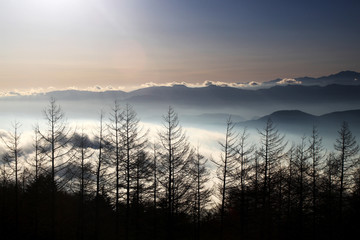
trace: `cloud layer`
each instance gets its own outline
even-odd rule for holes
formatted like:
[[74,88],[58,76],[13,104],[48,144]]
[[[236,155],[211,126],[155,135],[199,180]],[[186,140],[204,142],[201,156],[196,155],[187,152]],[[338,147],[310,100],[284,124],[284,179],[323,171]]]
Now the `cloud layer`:
[[138,89],[152,87],[162,87],[185,86],[191,88],[197,88],[213,86],[226,87],[238,88],[243,89],[254,89],[267,88],[272,87],[278,85],[297,85],[302,84],[302,82],[292,78],[285,78],[277,81],[265,82],[258,82],[254,81],[243,83],[230,82],[216,81],[210,81],[208,80],[201,83],[175,82],[177,81],[172,82],[160,83],[150,82],[143,84],[135,86],[126,87],[122,86],[104,86],[96,85],[92,87],[83,88],[79,88],[74,86],[66,88],[57,88],[53,87],[45,88],[40,88],[25,90],[14,89],[13,91],[0,91],[0,97],[17,96],[27,96],[34,95],[43,94],[54,91],[74,90],[95,92],[116,91],[125,91],[130,92]]

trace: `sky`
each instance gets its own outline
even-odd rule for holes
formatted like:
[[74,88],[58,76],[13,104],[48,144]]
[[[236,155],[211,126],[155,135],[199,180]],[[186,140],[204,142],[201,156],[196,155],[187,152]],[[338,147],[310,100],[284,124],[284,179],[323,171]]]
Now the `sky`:
[[66,0],[0,0],[0,90],[4,91],[54,88],[58,89],[69,88],[90,89],[95,87],[104,88],[130,89],[150,82],[157,84],[176,82],[201,83],[205,81],[239,82],[266,81],[278,78],[290,78],[307,76],[318,77],[335,73],[344,70],[360,71],[360,1],[338,0],[297,1],[261,0],[243,1],[235,0]]

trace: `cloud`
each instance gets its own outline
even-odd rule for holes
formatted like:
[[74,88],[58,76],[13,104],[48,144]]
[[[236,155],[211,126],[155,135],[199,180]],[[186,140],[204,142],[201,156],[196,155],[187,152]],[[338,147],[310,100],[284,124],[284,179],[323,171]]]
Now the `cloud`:
[[24,96],[29,96],[45,94],[50,92],[57,91],[73,90],[84,91],[97,92],[114,91],[118,91],[116,90],[122,91],[126,90],[126,88],[122,86],[115,87],[111,86],[101,86],[97,85],[92,87],[81,88],[74,86],[73,86],[66,88],[56,88],[52,87],[44,88],[39,88],[33,89],[35,88],[25,90],[21,90],[15,89],[11,91],[0,91],[0,97]]
[[218,81],[213,81],[207,80],[202,83],[196,83],[178,82],[158,83],[151,82],[143,84],[139,87],[156,87],[163,86],[167,87],[180,86],[184,86],[192,88],[196,88],[214,86],[225,87],[242,88],[246,89],[247,88],[253,88],[257,87],[257,88],[262,85],[261,83],[252,81],[253,82],[243,83],[226,82]]
[[212,86],[229,87],[245,89],[254,89],[259,87],[262,86],[262,83],[253,81],[252,82],[242,83],[236,83],[232,82],[228,83],[229,82],[215,81],[206,81],[201,85],[206,86]]
[[257,86],[262,85],[260,83],[253,81],[248,84],[250,86]]
[[[159,83],[150,82],[146,83],[142,84],[141,83],[140,88],[154,87],[158,87],[162,86],[166,87],[181,86],[193,87],[199,85],[197,84],[191,84],[184,82],[175,82]],[[139,87],[134,86],[133,89],[139,89]]]
[[[52,87],[44,88],[36,88],[21,90],[15,89],[11,91],[3,92],[0,91],[0,97],[21,96],[28,96],[44,94],[54,91],[76,90],[83,91],[99,92],[112,91],[127,91],[127,92],[143,88],[165,86],[163,87],[184,86],[191,88],[196,88],[212,86],[227,87],[239,88],[244,89],[257,89],[263,87],[268,87],[268,85],[258,82],[253,81],[245,83],[226,82],[220,81],[211,81],[207,80],[201,83],[175,82],[158,83],[152,82],[145,83],[140,85],[136,85],[124,87],[125,86],[119,86],[115,87],[110,85],[106,86],[95,85],[91,87],[81,88],[76,86],[72,86],[67,88],[56,88]],[[295,84],[290,82],[289,82],[286,84]],[[282,84],[281,82],[277,84]]]
[[0,97],[18,96],[29,96],[34,95],[45,94],[45,93],[57,90],[61,90],[62,89],[57,89],[53,87],[50,87],[46,88],[34,88],[23,90],[13,89],[15,90],[4,92],[5,91],[1,92],[0,90]]
[[228,87],[233,84],[235,83],[229,83],[218,81],[205,81],[203,84],[203,86],[215,86]]
[[277,82],[276,83],[276,84],[281,85],[298,85],[302,84],[302,82],[292,78],[285,78]]

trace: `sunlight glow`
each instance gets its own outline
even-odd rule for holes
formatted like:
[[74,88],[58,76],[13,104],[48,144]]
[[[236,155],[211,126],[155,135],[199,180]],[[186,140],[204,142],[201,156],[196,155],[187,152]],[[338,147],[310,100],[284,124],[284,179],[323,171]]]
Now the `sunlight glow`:
[[45,26],[52,23],[70,23],[74,24],[73,20],[82,21],[91,21],[95,20],[96,13],[100,11],[100,1],[96,0],[31,0],[27,0],[25,4],[21,7],[27,10],[25,11],[32,16],[29,17],[40,21],[41,26]]
[[87,2],[83,0],[32,0],[32,1],[36,8],[37,7],[42,8],[45,10],[51,10],[49,11],[57,10],[59,11],[64,10],[68,8],[79,6],[81,5],[79,4],[84,4]]

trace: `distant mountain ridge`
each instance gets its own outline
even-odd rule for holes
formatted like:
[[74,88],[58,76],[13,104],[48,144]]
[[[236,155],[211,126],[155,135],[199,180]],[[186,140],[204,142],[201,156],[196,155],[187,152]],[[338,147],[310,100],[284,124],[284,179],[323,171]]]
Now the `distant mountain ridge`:
[[335,124],[339,124],[345,121],[353,124],[357,126],[360,121],[360,109],[356,109],[354,110],[340,111],[332,112],[320,115],[319,116],[311,114],[298,110],[284,110],[276,111],[272,113],[258,118],[253,120],[244,120],[244,118],[239,115],[235,115],[219,113],[205,114],[194,115],[188,116],[182,116],[183,118],[185,117],[186,121],[200,121],[206,124],[225,124],[227,118],[231,116],[232,121],[242,126],[246,126],[255,127],[264,126],[269,118],[277,125],[309,126],[325,124],[328,125]]
[[360,108],[355,110],[341,111],[333,112],[325,114],[318,116],[306,113],[302,111],[296,110],[283,110],[274,112],[268,115],[262,117],[256,120],[245,121],[238,124],[242,126],[246,126],[248,127],[262,129],[265,125],[270,117],[274,124],[282,130],[286,132],[295,133],[299,134],[300,133],[309,132],[313,126],[317,126],[325,135],[331,131],[336,132],[344,121],[348,122],[350,128],[354,130],[358,135],[360,132]]
[[[113,105],[114,101],[118,100],[120,104],[129,103],[134,106],[141,117],[156,117],[162,115],[169,105],[173,106],[179,114],[192,115],[202,113],[227,113],[244,117],[247,120],[284,109],[294,109],[319,115],[330,112],[341,111],[353,109],[360,109],[360,85],[338,84],[332,84],[324,86],[291,85],[277,85],[268,88],[254,89],[245,89],[233,87],[212,85],[194,88],[183,85],[165,86],[156,86],[144,88],[129,92],[115,90],[102,92],[82,91],[77,90],[55,91],[36,95],[24,96],[0,97],[0,111],[5,111],[10,112],[14,106],[21,106],[24,102],[28,106],[37,104],[45,107],[50,97],[54,97],[70,111],[73,109],[75,114],[80,115],[80,111],[97,112],[104,107],[108,108]],[[360,74],[356,72],[346,71],[320,78],[315,81],[337,82],[333,79],[343,79],[345,82],[357,78]],[[29,107],[24,110],[28,111]]]
[[[348,70],[325,76],[323,76],[318,78],[310,77],[286,78],[280,78],[273,80],[264,82],[257,87],[252,89],[240,87],[226,86],[210,85],[202,87],[190,87],[180,84],[169,86],[156,86],[140,88],[129,92],[118,90],[97,91],[81,90],[57,90],[44,93],[40,93],[29,96],[30,97],[34,96],[39,98],[51,96],[61,98],[75,99],[99,97],[104,98],[133,99],[136,100],[136,97],[141,96],[159,96],[160,94],[164,97],[168,96],[176,97],[179,93],[184,94],[184,89],[194,89],[187,92],[191,95],[194,93],[199,93],[199,89],[205,90],[209,93],[213,93],[213,90],[221,88],[223,92],[227,91],[230,92],[230,89],[235,89],[232,93],[250,90],[257,91],[265,90],[270,88],[279,87],[286,87],[291,85],[300,86],[304,86],[323,87],[331,85],[360,85],[360,73],[358,72]],[[16,94],[14,93],[11,97],[23,97],[26,95]]]
[[[360,85],[360,73],[358,72],[352,71],[346,70],[348,71],[342,71],[338,73],[329,75],[330,76],[323,76],[318,78],[308,77],[301,77],[295,78],[293,79],[297,82],[293,82],[289,81],[289,84],[293,83],[308,86],[325,86],[333,84],[346,85]],[[268,85],[279,84],[285,79],[277,79],[266,82],[264,82],[263,85]],[[286,80],[285,82],[281,84],[286,84]]]
[[[360,136],[360,109],[332,112],[320,115],[315,115],[297,110],[285,110],[277,111],[254,120],[243,121],[241,116],[237,115],[231,115],[232,122],[236,123],[237,129],[247,128],[254,140],[258,135],[258,131],[263,130],[270,117],[276,129],[279,130],[280,134],[284,134],[288,137],[285,139],[292,141],[296,141],[303,137],[308,137],[312,135],[313,126],[316,126],[319,132],[319,135],[323,138],[323,142],[326,147],[332,147],[338,135],[338,131],[345,120],[353,134],[358,140]],[[220,132],[224,131],[226,124],[226,120],[229,116],[229,114],[200,114],[192,117],[185,117],[185,121],[183,121],[184,117],[183,115],[181,119],[185,126],[196,127],[206,129],[215,129]]]
[[318,121],[334,121],[332,120],[341,121],[360,121],[360,109],[351,110],[341,111],[332,112],[320,115],[319,116],[311,114],[298,110],[283,110],[277,111],[259,118],[255,120],[245,121],[246,122],[266,122],[270,117],[274,121],[282,123],[294,123],[294,121],[302,121],[300,122],[309,121],[314,121],[315,124],[317,120]]
[[265,89],[251,90],[229,87],[211,86],[196,88],[192,88],[184,86],[160,87],[153,87],[145,88],[130,92],[116,91],[96,92],[71,90],[50,92],[42,95],[32,96],[28,98],[45,98],[54,97],[60,100],[65,100],[100,99],[116,99],[129,102],[162,102],[166,101],[170,104],[174,103],[195,104],[193,105],[212,104],[221,105],[225,103],[229,105],[250,102],[257,102],[272,101],[276,102],[291,101],[301,101],[305,102],[324,101],[347,100],[360,100],[360,86],[354,86],[333,84],[322,87],[320,86],[305,86],[297,85],[277,86]]
[[[295,79],[303,83],[298,85],[287,84],[283,85],[276,85],[270,88],[252,89],[245,89],[212,85],[204,87],[193,88],[182,85],[166,86],[157,86],[138,89],[130,92],[118,91],[93,92],[72,90],[64,91],[57,91],[46,93],[44,97],[52,96],[56,98],[70,100],[93,99],[117,99],[132,103],[165,103],[172,104],[201,106],[210,104],[220,106],[226,104],[230,105],[245,104],[268,101],[273,103],[294,102],[302,101],[303,102],[319,102],[347,101],[360,100],[360,73],[349,71],[344,71],[333,75],[317,78],[304,77]],[[280,80],[273,80],[272,82]]]

